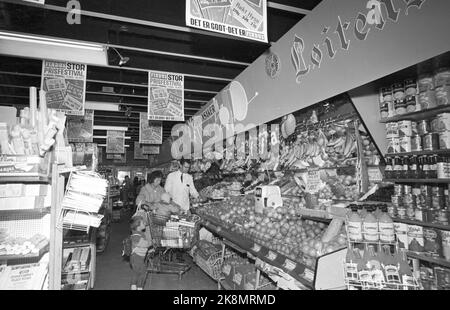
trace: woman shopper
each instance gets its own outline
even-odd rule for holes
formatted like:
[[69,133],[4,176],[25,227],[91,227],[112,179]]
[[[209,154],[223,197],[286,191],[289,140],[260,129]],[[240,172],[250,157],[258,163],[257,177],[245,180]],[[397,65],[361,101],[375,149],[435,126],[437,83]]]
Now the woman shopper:
[[147,184],[143,187],[141,189],[136,199],[136,203],[137,209],[135,215],[138,215],[144,218],[145,222],[147,218],[146,216],[146,212],[149,211],[147,207],[141,206],[144,205],[148,206],[151,208],[154,203],[161,201],[161,195],[165,192],[164,188],[160,185],[163,175],[161,171],[157,170],[149,174],[147,178]]

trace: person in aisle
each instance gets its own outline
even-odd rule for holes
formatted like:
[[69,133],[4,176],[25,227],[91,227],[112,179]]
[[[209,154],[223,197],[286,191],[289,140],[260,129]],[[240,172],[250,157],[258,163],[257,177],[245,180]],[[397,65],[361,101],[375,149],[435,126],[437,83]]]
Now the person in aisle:
[[199,195],[194,185],[192,176],[188,174],[190,167],[190,161],[183,158],[180,161],[179,169],[173,172],[168,175],[166,180],[165,187],[166,192],[171,196],[174,203],[178,204],[183,212],[188,212],[190,208],[190,203],[189,199],[190,195],[197,199]]
[[130,264],[132,271],[131,286],[131,290],[143,290],[147,273],[147,268],[145,263],[145,259],[147,252],[152,250],[151,246],[152,246],[149,227],[145,225],[143,218],[139,216],[135,216],[130,219],[131,241],[131,249]]
[[128,175],[126,175],[122,184],[122,200],[124,204],[124,206],[128,206],[129,200],[129,195],[131,188],[131,181]]
[[[135,215],[141,216],[145,219],[147,218],[145,213],[151,209],[154,204],[161,201],[161,196],[165,192],[164,188],[159,184],[161,184],[161,180],[163,176],[161,171],[157,170],[149,174],[147,178],[147,183],[140,191],[136,199],[137,209]],[[145,207],[148,206],[149,208]]]

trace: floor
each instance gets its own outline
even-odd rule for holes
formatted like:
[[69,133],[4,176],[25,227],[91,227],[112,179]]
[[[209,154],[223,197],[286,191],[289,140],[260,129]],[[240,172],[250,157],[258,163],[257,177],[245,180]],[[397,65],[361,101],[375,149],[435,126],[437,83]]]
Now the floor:
[[[117,223],[112,223],[110,240],[105,252],[97,254],[96,275],[94,290],[127,290],[131,287],[129,283],[131,275],[131,270],[128,263],[122,260],[121,254],[122,248],[122,241],[128,234],[128,216]],[[193,263],[192,268],[183,275],[181,280],[178,279],[178,275],[172,274],[149,274],[146,281],[145,290],[213,290],[217,289],[217,283],[208,276]],[[187,257],[188,261],[191,258]]]

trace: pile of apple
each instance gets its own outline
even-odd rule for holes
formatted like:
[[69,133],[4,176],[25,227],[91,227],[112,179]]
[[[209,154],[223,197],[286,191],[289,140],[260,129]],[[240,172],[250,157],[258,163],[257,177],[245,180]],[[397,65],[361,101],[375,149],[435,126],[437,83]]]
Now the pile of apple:
[[201,209],[201,213],[215,218],[221,222],[223,226],[244,236],[255,241],[259,244],[280,253],[293,260],[303,262],[308,266],[313,267],[317,257],[334,251],[346,245],[346,241],[345,232],[341,231],[337,236],[330,241],[323,243],[322,238],[327,228],[327,224],[300,219],[300,208],[303,202],[300,198],[292,199],[281,207],[275,209],[270,207],[264,209],[263,213],[256,213],[254,205],[254,198],[250,196],[245,197],[234,197],[228,200],[222,201],[207,205]]

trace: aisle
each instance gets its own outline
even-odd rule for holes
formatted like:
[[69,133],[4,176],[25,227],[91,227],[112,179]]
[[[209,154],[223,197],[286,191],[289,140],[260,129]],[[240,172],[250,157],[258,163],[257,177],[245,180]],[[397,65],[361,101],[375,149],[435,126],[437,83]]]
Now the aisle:
[[[105,252],[97,254],[95,290],[129,290],[130,268],[128,263],[122,260],[121,254],[122,246],[122,241],[128,233],[128,218],[118,223],[112,223],[112,228],[111,239]],[[148,276],[145,289],[148,290],[212,290],[217,289],[217,283],[210,278],[201,270],[195,264],[188,272],[184,274],[180,282],[177,275],[163,274],[153,274]]]

